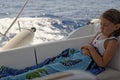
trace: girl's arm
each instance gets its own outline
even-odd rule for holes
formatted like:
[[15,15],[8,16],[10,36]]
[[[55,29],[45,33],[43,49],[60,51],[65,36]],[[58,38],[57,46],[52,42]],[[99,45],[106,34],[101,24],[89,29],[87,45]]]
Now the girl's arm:
[[108,41],[105,52],[104,52],[103,56],[100,56],[93,46],[91,45],[88,46],[88,48],[90,52],[90,54],[91,56],[98,66],[105,67],[111,59],[115,53],[115,52],[117,48],[118,44],[117,40],[113,39],[112,40],[108,40]]
[[[90,56],[90,52],[89,51],[88,46],[84,45],[86,46],[82,46],[81,49],[82,50],[84,55],[86,55]],[[90,43],[91,45],[92,43],[98,34],[102,32],[97,32],[97,34],[95,34],[95,35]]]

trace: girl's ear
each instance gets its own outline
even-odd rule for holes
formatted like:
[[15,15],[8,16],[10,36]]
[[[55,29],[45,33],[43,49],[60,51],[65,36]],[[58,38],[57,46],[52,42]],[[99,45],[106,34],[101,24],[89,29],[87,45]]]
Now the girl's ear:
[[116,30],[120,28],[120,24],[116,24],[116,28],[115,26]]

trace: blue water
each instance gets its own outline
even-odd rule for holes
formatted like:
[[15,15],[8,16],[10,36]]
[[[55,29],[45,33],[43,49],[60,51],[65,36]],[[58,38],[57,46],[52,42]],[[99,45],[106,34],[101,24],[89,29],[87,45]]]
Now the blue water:
[[[120,9],[120,0],[30,0],[25,9],[20,17],[37,17],[37,18],[41,17],[45,17],[56,18],[62,21],[63,25],[72,26],[74,26],[74,28],[77,28],[84,25],[90,20],[94,18],[99,18],[100,14],[106,10],[111,8],[115,8]],[[0,0],[0,18],[11,18],[16,17],[26,0]],[[55,27],[62,28],[62,25],[60,25],[56,23],[53,24]]]
[[[108,9],[113,8],[120,9],[120,0],[30,0],[20,17],[23,18],[23,17],[40,18],[44,18],[44,17],[48,19],[48,22],[51,22],[50,24],[54,27],[60,30],[59,36],[57,33],[58,38],[60,36],[66,36],[75,29],[87,24],[88,22],[94,18],[99,18],[100,14],[101,14]],[[0,0],[0,19],[7,20],[4,18],[15,18],[18,14],[20,11],[26,0]],[[41,31],[38,30],[40,30],[39,27],[41,28],[43,27],[43,29],[45,24],[46,26],[47,28],[48,26],[46,24],[41,23],[37,24],[37,23],[34,25],[38,25],[37,29],[38,33],[35,34],[38,34],[34,36],[35,40],[35,42],[39,42],[41,41],[45,42],[53,40],[56,40],[56,37],[49,39],[49,37],[43,36],[45,37],[36,36],[39,35]],[[51,35],[56,36],[56,32],[53,28],[52,32],[46,32],[50,34],[47,35]],[[0,32],[3,31],[5,31],[1,29],[5,27],[2,25],[6,22],[3,22],[3,24],[1,24],[0,23],[1,27]],[[2,44],[2,46],[4,41],[4,36],[2,40],[1,38],[0,44]],[[9,28],[10,23],[5,23],[8,24],[5,29],[7,30],[8,26]],[[10,36],[14,34],[12,34],[9,30],[9,33],[11,35],[6,37],[12,38]],[[52,18],[53,19],[59,20],[59,22],[57,21],[53,21],[52,23]],[[43,24],[43,26],[39,25],[39,24]],[[45,33],[45,31],[42,32]],[[30,22],[29,24],[31,24]],[[14,32],[16,32],[15,30]],[[51,30],[51,27],[50,28]]]

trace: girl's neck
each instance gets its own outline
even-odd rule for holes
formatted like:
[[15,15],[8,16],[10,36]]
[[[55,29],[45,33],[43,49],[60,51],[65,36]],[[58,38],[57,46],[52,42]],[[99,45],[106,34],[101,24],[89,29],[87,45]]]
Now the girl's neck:
[[99,39],[103,39],[108,38],[104,35],[102,33],[99,37]]
[[110,34],[106,34],[106,35],[102,33],[100,34],[106,38],[108,38],[114,35],[112,33]]
[[105,39],[111,37],[113,35],[105,35],[101,33],[101,36],[100,34],[99,39]]

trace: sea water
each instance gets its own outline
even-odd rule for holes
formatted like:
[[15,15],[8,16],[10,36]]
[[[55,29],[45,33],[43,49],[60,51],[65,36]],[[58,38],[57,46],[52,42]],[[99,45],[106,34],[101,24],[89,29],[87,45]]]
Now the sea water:
[[[12,27],[7,34],[6,37],[10,39],[16,35],[20,30],[19,31],[19,26],[23,29],[27,29],[33,27],[35,27],[37,30],[35,34],[33,43],[41,43],[50,41],[54,41],[59,40],[66,36],[71,32],[76,29],[87,24],[90,20],[95,18],[99,18],[100,14],[101,14],[106,10],[112,8],[120,9],[120,0],[30,0],[22,13],[20,17]],[[6,33],[5,32],[18,14],[23,6],[26,0],[0,0],[0,40],[0,46],[3,46],[7,40],[6,38],[3,38],[2,34]]]

